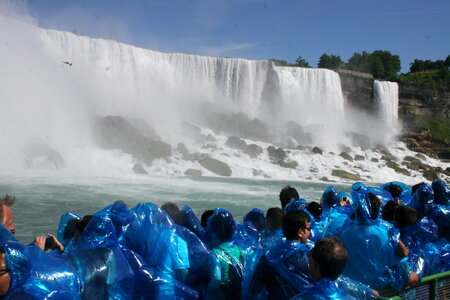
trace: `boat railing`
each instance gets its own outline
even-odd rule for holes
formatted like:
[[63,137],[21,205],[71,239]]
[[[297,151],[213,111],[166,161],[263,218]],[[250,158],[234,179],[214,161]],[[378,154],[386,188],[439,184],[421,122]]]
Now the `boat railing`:
[[424,299],[435,299],[439,300],[450,299],[450,271],[439,273],[424,277],[417,285],[412,286],[400,291],[398,291],[391,289],[381,291],[379,299],[392,300],[401,300]]

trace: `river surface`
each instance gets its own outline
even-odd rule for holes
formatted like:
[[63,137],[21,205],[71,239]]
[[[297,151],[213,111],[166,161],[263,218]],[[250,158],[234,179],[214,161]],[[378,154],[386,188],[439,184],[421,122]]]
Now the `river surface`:
[[[176,202],[181,208],[185,205],[189,205],[199,217],[204,210],[220,207],[230,210],[235,218],[241,221],[244,214],[253,208],[257,207],[266,211],[269,207],[279,206],[278,194],[283,187],[288,184],[296,188],[301,196],[308,201],[319,201],[322,194],[328,183],[264,180],[257,180],[233,178],[157,176],[137,176],[139,175],[110,177],[102,176],[91,176],[61,172],[32,173],[0,177],[0,195],[13,194],[16,198],[16,202],[12,208],[15,219],[17,238],[24,243],[31,242],[35,236],[47,233],[56,233],[59,222],[60,215],[67,212],[73,212],[81,216],[88,214],[92,214],[117,200],[124,200],[130,208],[141,202],[151,202],[161,205],[168,201]],[[348,191],[351,186],[339,184],[335,184],[337,191]]]

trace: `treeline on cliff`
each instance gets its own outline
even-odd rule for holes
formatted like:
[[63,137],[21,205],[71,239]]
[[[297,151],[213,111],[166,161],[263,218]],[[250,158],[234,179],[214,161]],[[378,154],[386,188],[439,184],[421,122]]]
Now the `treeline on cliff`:
[[[437,61],[415,59],[410,65],[410,72],[403,74],[399,74],[401,67],[400,57],[391,53],[390,51],[377,50],[370,53],[363,51],[360,53],[355,53],[345,62],[337,55],[323,53],[320,57],[317,65],[319,68],[338,69],[346,69],[359,72],[371,74],[376,79],[383,80],[396,81],[403,85],[417,86],[423,88],[450,88],[450,55],[444,60],[435,60]],[[299,55],[295,64],[291,64],[283,60],[271,59],[276,65],[283,66],[311,67],[309,63]]]

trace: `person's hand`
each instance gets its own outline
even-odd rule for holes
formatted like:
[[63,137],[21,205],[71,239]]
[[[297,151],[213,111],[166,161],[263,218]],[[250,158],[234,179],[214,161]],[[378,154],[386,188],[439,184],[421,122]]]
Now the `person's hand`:
[[54,235],[47,233],[47,236],[52,238],[54,242],[55,246],[54,245],[53,249],[59,249],[60,252],[63,252],[64,251],[64,247],[58,240]]
[[398,255],[403,258],[408,256],[409,254],[409,250],[400,239],[397,247],[397,249]]
[[34,243],[37,246],[44,251],[45,246],[46,238],[45,236],[39,236],[35,238]]

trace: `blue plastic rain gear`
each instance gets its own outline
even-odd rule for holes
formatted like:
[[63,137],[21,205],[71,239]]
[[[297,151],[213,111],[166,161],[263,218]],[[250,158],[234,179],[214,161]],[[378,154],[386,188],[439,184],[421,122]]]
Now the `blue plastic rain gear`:
[[404,270],[404,265],[400,265],[401,259],[397,254],[397,248],[400,234],[398,230],[393,228],[391,224],[378,219],[374,220],[371,219],[372,210],[366,188],[362,188],[356,192],[352,192],[352,196],[355,203],[355,218],[350,225],[342,232],[338,234],[348,250],[348,255],[349,259],[346,267],[344,271],[344,275],[368,285],[372,288],[377,289],[382,289],[390,286],[399,289],[404,285],[409,274],[409,270]]
[[64,260],[50,256],[35,245],[26,246],[16,241],[8,241],[0,243],[0,247],[4,249],[6,264],[11,280],[8,292],[0,299],[35,299],[76,300],[80,299],[80,288],[79,279],[73,267]]

